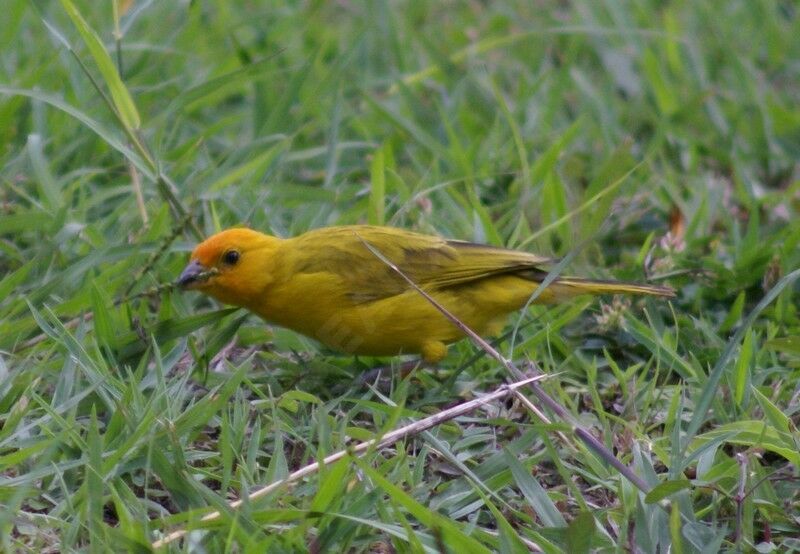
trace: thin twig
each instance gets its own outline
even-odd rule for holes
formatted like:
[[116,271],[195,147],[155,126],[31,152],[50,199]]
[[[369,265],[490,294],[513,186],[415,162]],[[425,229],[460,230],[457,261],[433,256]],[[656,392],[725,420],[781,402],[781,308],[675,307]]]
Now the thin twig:
[[[620,461],[605,445],[579,424],[569,411],[547,394],[537,383],[533,382],[529,385],[536,397],[561,419],[571,425],[574,433],[593,451],[623,475],[635,486],[646,494],[651,488],[627,466]],[[462,322],[430,295],[422,289],[391,261],[361,237],[356,235],[369,250],[402,278],[416,291],[420,294],[485,352],[501,363],[512,376],[518,380],[524,379],[525,375],[509,360],[504,357],[486,341]]]
[[144,200],[141,182],[138,171],[132,162],[128,161],[128,165],[131,182],[138,209],[144,226],[148,225],[149,220]]
[[144,275],[153,268],[160,258],[167,252],[169,248],[181,234],[189,223],[191,218],[191,211],[182,217],[173,227],[169,235],[165,237],[162,243],[156,251],[152,253],[148,259],[131,279],[129,284],[123,294],[123,298],[127,298],[130,293]]
[[[16,353],[34,346],[44,341],[49,335],[42,333],[18,345],[12,347],[12,353]],[[89,322],[93,317],[93,312],[87,312],[80,316],[76,317],[62,324],[65,329],[72,329],[82,322]]]
[[[382,437],[359,443],[356,446],[339,451],[319,461],[305,466],[281,479],[254,491],[245,498],[227,503],[230,509],[236,509],[246,502],[251,502],[268,494],[285,485],[317,472],[322,468],[347,456],[359,455],[373,449],[378,450],[404,439],[414,436],[448,421],[466,414],[481,406],[512,394],[517,389],[547,377],[541,374],[540,376],[530,377],[511,384],[505,384],[494,391],[478,398],[468,401],[387,433]],[[150,545],[154,549],[162,547],[186,535],[189,530],[184,528],[172,532]],[[205,523],[219,519],[222,515],[220,511],[214,511],[201,518],[200,522]]]
[[744,504],[746,496],[745,490],[747,482],[748,468],[747,457],[741,453],[736,453],[736,461],[739,466],[739,476],[738,491],[734,496],[734,500],[736,504],[736,514],[735,537],[736,548],[738,552],[742,552],[742,535],[744,511]]
[[[129,296],[124,296],[115,300],[112,306],[117,307],[129,301],[140,298],[155,296],[167,291],[174,289],[177,285],[171,283],[163,283],[139,293]],[[45,333],[41,333],[22,343],[16,346],[12,347],[12,352],[16,353],[28,349],[37,345],[43,341],[49,336]],[[78,326],[82,322],[87,322],[93,320],[94,312],[86,312],[81,316],[75,317],[67,321],[62,324],[65,329],[72,329]]]
[[[186,214],[173,229],[171,233],[157,251],[153,253],[145,263],[131,279],[122,296],[113,302],[114,307],[139,298],[156,296],[174,289],[177,285],[172,282],[162,283],[136,294],[130,295],[131,291],[143,276],[154,267],[159,258],[165,254],[169,247],[181,233],[186,225],[190,222],[191,214]],[[18,352],[35,346],[47,338],[48,334],[42,333],[12,348],[12,352]],[[80,316],[76,317],[63,323],[65,329],[72,329],[82,322],[89,322],[93,317],[93,312],[88,312]],[[206,280],[217,273],[213,268],[195,277],[199,281]]]

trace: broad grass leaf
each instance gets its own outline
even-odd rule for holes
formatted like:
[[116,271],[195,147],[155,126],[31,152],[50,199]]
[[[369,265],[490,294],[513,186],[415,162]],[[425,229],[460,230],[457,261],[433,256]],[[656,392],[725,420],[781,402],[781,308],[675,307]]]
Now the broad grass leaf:
[[141,125],[140,117],[133,100],[127,88],[124,84],[115,65],[97,34],[88,24],[71,0],[61,0],[62,5],[80,34],[91,54],[111,94],[114,105],[123,124],[131,131],[139,129]]
[[684,479],[678,479],[676,480],[669,480],[661,482],[650,490],[645,497],[645,502],[649,504],[656,503],[669,496],[677,492],[691,488],[691,481]]
[[567,523],[562,515],[541,485],[519,461],[516,457],[507,450],[504,450],[506,463],[510,469],[515,482],[531,507],[541,519],[543,524],[548,527],[566,527]]

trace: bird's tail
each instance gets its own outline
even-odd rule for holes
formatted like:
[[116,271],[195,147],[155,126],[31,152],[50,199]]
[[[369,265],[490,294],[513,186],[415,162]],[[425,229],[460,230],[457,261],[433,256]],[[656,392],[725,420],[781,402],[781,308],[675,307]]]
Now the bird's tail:
[[557,278],[550,286],[555,288],[556,295],[575,296],[585,294],[597,295],[602,294],[628,294],[647,295],[671,298],[675,297],[675,290],[669,287],[663,286],[613,281],[598,280],[570,277]]

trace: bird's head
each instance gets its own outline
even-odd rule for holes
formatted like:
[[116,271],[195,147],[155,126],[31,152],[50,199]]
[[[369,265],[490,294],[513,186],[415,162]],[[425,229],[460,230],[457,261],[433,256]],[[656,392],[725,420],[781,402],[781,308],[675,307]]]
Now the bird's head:
[[280,239],[245,228],[236,228],[223,231],[208,238],[195,248],[191,255],[190,261],[179,276],[176,284],[186,290],[198,290],[228,304],[245,305],[261,294],[270,281],[270,261]]

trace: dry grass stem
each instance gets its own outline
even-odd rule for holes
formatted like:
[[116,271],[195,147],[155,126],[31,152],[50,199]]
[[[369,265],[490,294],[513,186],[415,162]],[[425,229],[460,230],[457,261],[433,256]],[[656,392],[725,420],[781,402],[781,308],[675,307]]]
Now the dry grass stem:
[[[326,457],[320,462],[315,462],[299,469],[283,479],[276,481],[253,492],[244,499],[233,501],[228,503],[229,509],[236,509],[246,501],[256,500],[272,492],[285,485],[317,472],[322,468],[348,455],[360,455],[372,449],[381,449],[401,440],[414,436],[455,418],[466,414],[485,404],[504,398],[514,393],[517,389],[547,377],[541,374],[540,376],[530,377],[518,382],[503,385],[494,391],[475,399],[468,401],[392,431],[382,437],[359,443],[354,447],[339,451]],[[151,544],[152,548],[159,548],[181,538],[187,534],[189,530],[184,528],[172,532]],[[221,517],[221,512],[214,511],[201,518],[202,523],[213,521]]]
[[[531,382],[530,387],[537,398],[564,421],[571,425],[575,434],[595,453],[616,469],[645,494],[651,490],[649,486],[627,466],[617,459],[609,449],[586,429],[584,429],[568,411],[551,397],[536,382]],[[361,239],[362,243],[376,256],[400,276],[415,290],[425,298],[473,341],[479,347],[503,365],[515,379],[519,380],[525,377],[522,371],[509,360],[504,357],[486,341],[467,326],[409,278],[403,271],[369,243]]]

